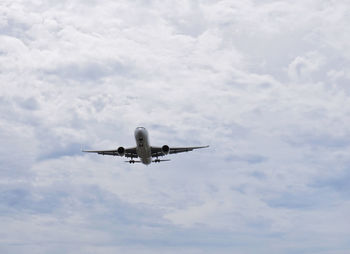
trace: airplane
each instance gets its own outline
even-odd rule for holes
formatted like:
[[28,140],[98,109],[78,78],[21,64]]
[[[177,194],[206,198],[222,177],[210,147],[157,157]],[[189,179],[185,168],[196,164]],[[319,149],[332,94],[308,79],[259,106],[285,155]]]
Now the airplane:
[[[137,127],[135,130],[134,135],[136,142],[136,147],[126,148],[121,146],[115,150],[84,150],[81,152],[95,153],[105,155],[118,156],[130,158],[130,160],[124,162],[135,163],[142,163],[148,165],[152,162],[159,163],[165,161],[171,161],[168,159],[159,159],[158,157],[167,155],[172,154],[191,151],[197,149],[206,148],[210,146],[208,146],[180,147],[169,147],[168,145],[164,145],[161,147],[151,146],[149,140],[148,135],[148,131],[143,127]],[[134,158],[138,158],[139,156],[140,160],[134,160]],[[156,158],[153,161],[154,156]]]

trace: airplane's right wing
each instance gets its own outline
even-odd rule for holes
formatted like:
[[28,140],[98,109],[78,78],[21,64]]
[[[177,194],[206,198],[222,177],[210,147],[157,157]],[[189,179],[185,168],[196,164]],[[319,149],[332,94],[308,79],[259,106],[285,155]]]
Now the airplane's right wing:
[[[168,154],[172,154],[186,152],[192,151],[196,149],[206,148],[210,146],[208,144],[207,146],[203,146],[185,147],[170,147],[166,146],[167,148],[168,150],[169,148]],[[152,157],[164,156],[168,153],[164,153],[163,148],[165,146],[161,147],[153,147],[152,145],[151,150]]]
[[196,149],[206,148],[210,146],[208,144],[207,146],[203,146],[189,147],[174,147],[170,148],[169,153],[170,154],[172,154],[179,153],[192,151]]

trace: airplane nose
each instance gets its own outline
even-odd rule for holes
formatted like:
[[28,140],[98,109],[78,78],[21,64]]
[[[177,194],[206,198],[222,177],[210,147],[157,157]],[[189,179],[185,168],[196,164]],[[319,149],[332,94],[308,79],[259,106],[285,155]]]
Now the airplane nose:
[[147,131],[146,129],[142,127],[139,127],[135,129],[135,131],[134,135],[137,140],[140,140],[141,137],[142,139],[147,136]]
[[135,137],[138,137],[143,134],[142,133],[143,130],[139,128],[136,128],[135,131]]

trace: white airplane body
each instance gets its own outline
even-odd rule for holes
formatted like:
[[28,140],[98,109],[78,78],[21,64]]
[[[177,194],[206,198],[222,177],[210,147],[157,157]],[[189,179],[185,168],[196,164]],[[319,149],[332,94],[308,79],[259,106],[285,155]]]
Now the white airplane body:
[[[148,165],[152,162],[170,161],[168,160],[162,160],[157,157],[164,156],[170,154],[185,152],[191,151],[195,149],[205,148],[210,146],[183,147],[174,147],[170,148],[167,144],[160,147],[151,146],[149,141],[148,134],[147,130],[143,127],[136,127],[134,134],[136,143],[136,147],[127,148],[121,147],[115,150],[110,150],[88,151],[82,151],[84,152],[97,153],[97,154],[117,156],[124,156],[131,159],[127,162],[131,163],[140,162],[146,165]],[[140,158],[140,161],[133,160],[135,158]],[[155,157],[157,158],[155,160],[151,159]]]

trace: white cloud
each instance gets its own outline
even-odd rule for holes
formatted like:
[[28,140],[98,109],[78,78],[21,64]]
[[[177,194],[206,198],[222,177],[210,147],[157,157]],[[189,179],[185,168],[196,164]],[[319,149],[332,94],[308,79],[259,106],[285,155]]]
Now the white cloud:
[[289,64],[288,69],[288,73],[289,77],[293,80],[296,80],[297,82],[301,79],[303,79],[310,82],[312,79],[312,74],[320,70],[325,61],[324,57],[323,57],[318,54],[314,52],[308,52],[305,57],[298,56]]
[[[75,253],[152,253],[156,252],[217,253],[345,253],[348,248],[349,228],[347,224],[349,190],[343,180],[348,178],[349,151],[349,54],[348,33],[343,28],[349,26],[347,1],[296,1],[292,3],[276,1],[182,1],[178,2],[144,1],[107,1],[4,1],[0,8],[0,134],[2,143],[0,154],[1,194],[0,216],[1,252],[19,253],[30,250],[34,253],[60,252]],[[122,159],[80,153],[80,144],[93,148],[111,148],[134,145],[132,134],[135,127],[140,125],[148,127],[153,145],[184,145],[211,144],[210,149],[170,157],[172,162],[149,166],[124,164]]]

